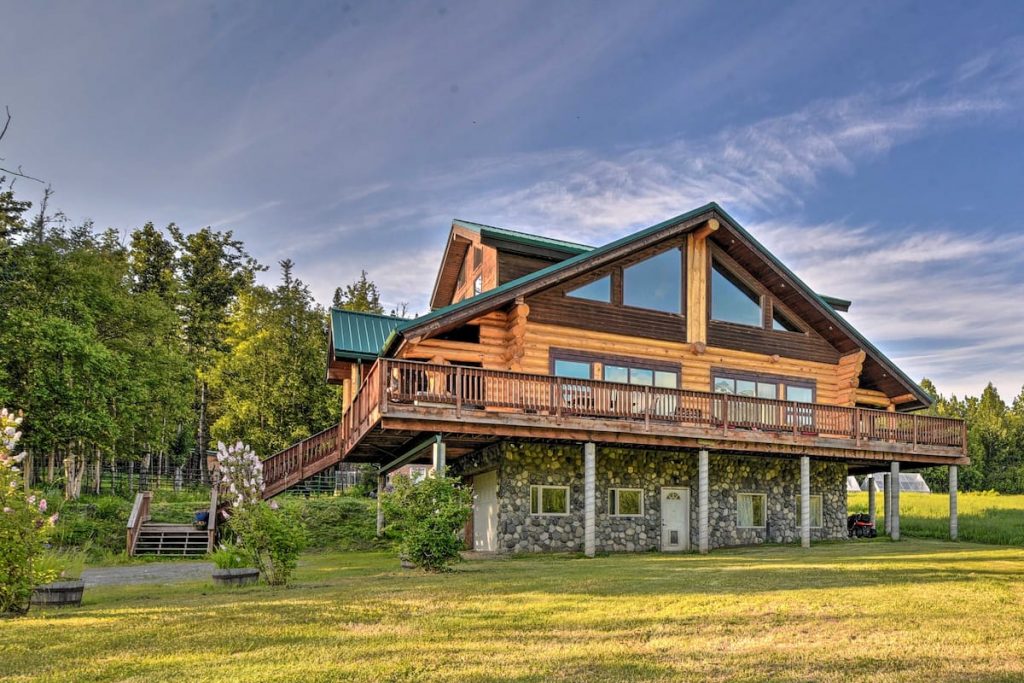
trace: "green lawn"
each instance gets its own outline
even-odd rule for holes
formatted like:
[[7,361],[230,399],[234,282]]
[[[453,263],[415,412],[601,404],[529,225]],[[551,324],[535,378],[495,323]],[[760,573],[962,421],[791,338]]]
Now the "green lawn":
[[792,546],[717,551],[708,556],[647,554],[584,558],[557,556],[473,560],[447,576],[397,570],[394,557],[379,553],[306,555],[293,588],[216,589],[205,583],[89,589],[82,609],[37,611],[24,618],[0,622],[0,676],[6,680],[92,681],[423,680],[765,680],[1022,680],[1024,672],[1024,549],[916,540],[820,544],[808,551]]
[[[958,506],[959,535],[961,540],[1006,545],[1024,546],[1024,495],[1000,495],[988,493],[959,493]],[[912,493],[902,492],[900,496],[900,527],[902,536],[948,539],[949,499],[946,493]],[[867,511],[868,493],[854,493],[848,495],[848,507],[850,513]],[[879,532],[884,529],[882,510],[882,497],[879,493],[876,500]]]

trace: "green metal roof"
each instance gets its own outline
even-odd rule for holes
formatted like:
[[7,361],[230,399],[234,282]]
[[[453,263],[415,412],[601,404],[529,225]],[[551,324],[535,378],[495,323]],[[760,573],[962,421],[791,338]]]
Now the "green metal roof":
[[491,237],[497,239],[501,239],[529,246],[551,249],[564,252],[571,255],[592,251],[594,247],[577,243],[517,231],[513,230],[466,221],[459,219],[454,219],[453,224],[478,233],[483,237]]
[[393,332],[405,319],[397,317],[331,308],[331,332],[335,359],[371,360],[378,357],[385,342]]

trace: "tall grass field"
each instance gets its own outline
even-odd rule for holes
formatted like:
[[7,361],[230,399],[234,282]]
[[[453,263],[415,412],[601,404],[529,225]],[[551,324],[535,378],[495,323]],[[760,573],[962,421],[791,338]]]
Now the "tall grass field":
[[[1004,545],[1024,545],[1024,495],[1003,495],[987,492],[959,493],[958,499],[959,539],[965,541]],[[946,493],[915,493],[901,492],[900,497],[900,527],[902,535],[925,538],[947,539],[949,532],[949,499]],[[868,493],[849,493],[848,500],[849,514],[868,511]],[[877,494],[876,500],[879,532],[884,529],[882,494]]]

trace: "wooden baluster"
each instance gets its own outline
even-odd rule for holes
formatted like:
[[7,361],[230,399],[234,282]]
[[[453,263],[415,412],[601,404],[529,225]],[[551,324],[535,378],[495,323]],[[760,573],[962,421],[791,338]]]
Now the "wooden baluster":
[[462,401],[463,403],[462,388],[463,383],[462,380],[462,370],[461,366],[456,366],[455,375],[456,412],[456,417],[461,419]]
[[723,432],[727,433],[729,429],[729,394],[723,392],[722,397],[722,410]]

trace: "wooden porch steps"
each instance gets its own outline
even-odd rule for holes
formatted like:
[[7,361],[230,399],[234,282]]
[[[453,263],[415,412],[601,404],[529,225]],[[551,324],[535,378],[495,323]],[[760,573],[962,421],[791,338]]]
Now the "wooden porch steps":
[[136,542],[134,554],[139,555],[184,556],[201,556],[206,554],[208,546],[208,533],[204,530],[197,530],[192,525],[184,524],[152,523],[144,523],[141,528]]

